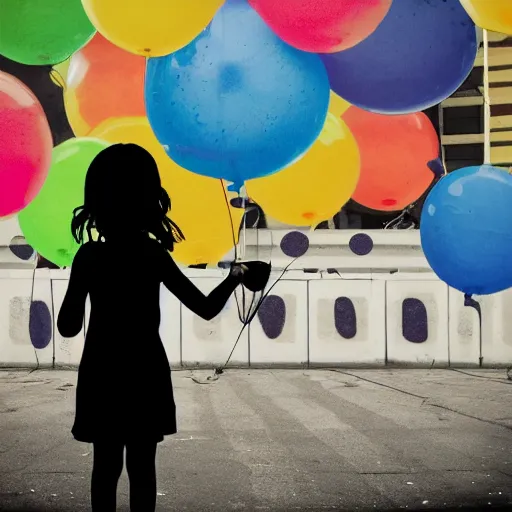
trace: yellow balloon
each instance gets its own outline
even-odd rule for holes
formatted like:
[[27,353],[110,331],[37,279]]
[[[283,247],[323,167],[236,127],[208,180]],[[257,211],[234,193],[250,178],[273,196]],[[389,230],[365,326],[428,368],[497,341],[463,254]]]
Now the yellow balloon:
[[163,186],[167,191],[171,199],[171,209],[170,216],[183,232],[186,240],[177,244],[172,255],[177,261],[185,265],[216,264],[233,248],[234,244],[230,213],[233,221],[236,244],[238,240],[238,232],[244,211],[232,207],[229,203],[229,199],[234,196],[226,191],[226,184],[221,180],[200,176],[182,168],[169,158],[153,133],[146,117],[128,117],[126,118],[112,118],[103,122],[91,132],[90,136],[114,143],[135,143],[143,147],[151,153],[157,162]]
[[476,25],[488,30],[500,33],[512,35],[512,0],[460,0],[463,6]]
[[130,52],[147,57],[154,57],[166,55],[182,48],[192,41],[210,22],[217,11],[225,1],[223,0],[82,0],[83,6],[92,23],[102,35],[116,45]]
[[332,93],[329,110],[322,132],[309,151],[300,159],[276,174],[246,182],[247,195],[260,206],[266,214],[283,223],[298,226],[313,226],[335,215],[350,198],[355,190],[359,178],[360,166],[360,158],[358,146],[351,132],[340,116],[349,106],[346,102]]
[[340,118],[346,111],[351,105],[349,102],[339,96],[335,93],[331,91],[330,95],[329,112],[335,116],[335,117]]

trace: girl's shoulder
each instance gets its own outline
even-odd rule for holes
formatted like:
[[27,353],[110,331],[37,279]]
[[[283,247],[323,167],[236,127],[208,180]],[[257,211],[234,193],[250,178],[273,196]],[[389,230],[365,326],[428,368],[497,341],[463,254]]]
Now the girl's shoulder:
[[80,246],[73,259],[71,266],[76,269],[81,269],[83,270],[89,266],[93,261],[96,250],[94,246],[94,242],[86,242]]
[[[119,256],[119,251],[123,249],[117,244],[109,242],[89,241],[81,245],[74,258],[73,264],[83,265],[95,263],[106,258],[111,258],[115,255]],[[156,240],[148,237],[135,242],[131,249],[132,257],[139,258],[143,261],[147,260],[153,265],[159,265],[165,263],[165,259],[168,253],[164,247]]]
[[81,245],[75,257],[79,257],[84,258],[90,257],[99,251],[101,247],[102,243],[93,241],[88,241]]
[[80,255],[81,256],[88,255],[94,252],[96,243],[97,242],[87,241],[80,246],[76,254],[75,258],[79,256]]
[[149,252],[150,252],[151,256],[155,256],[159,258],[165,257],[167,251],[166,251],[160,243],[155,239],[147,237],[145,246]]
[[74,259],[74,262],[78,260],[86,260],[92,257],[98,250],[101,243],[92,241],[87,241],[79,247]]

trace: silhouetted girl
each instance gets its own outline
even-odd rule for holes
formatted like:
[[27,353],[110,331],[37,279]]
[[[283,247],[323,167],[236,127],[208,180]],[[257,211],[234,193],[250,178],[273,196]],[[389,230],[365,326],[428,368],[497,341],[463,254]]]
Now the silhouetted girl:
[[[206,320],[210,320],[220,313],[232,293],[242,280],[243,269],[233,264],[230,275],[206,297],[182,273],[169,254],[175,243],[184,239],[180,229],[167,217],[171,200],[161,185],[156,163],[148,152],[134,144],[116,144],[102,151],[91,164],[86,177],[84,205],[73,212],[72,231],[78,243],[84,243],[84,230],[90,238],[78,251],[73,263],[68,289],[58,319],[58,329],[63,337],[73,337],[82,330],[86,297],[90,296],[91,314],[78,375],[76,395],[76,415],[72,433],[78,441],[94,444],[94,456],[91,489],[93,511],[115,511],[117,485],[123,466],[123,453],[126,446],[126,465],[130,483],[130,504],[132,512],[150,512],[155,510],[156,496],[155,456],[157,444],[166,436],[177,432],[174,400],[169,363],[159,335],[160,315],[160,282],[164,284],[185,306]],[[97,230],[100,242],[92,242],[91,229]],[[128,262],[137,261],[136,267]]]

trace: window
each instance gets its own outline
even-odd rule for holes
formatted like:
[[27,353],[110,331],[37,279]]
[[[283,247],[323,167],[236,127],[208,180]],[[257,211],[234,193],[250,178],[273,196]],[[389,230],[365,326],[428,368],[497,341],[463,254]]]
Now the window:
[[477,104],[476,106],[456,107],[447,108],[443,109],[443,135],[449,135],[476,134],[482,134],[484,130],[484,123],[483,106]]
[[445,146],[445,161],[448,172],[467,166],[476,166],[481,165],[484,159],[484,144],[458,144],[456,145]]

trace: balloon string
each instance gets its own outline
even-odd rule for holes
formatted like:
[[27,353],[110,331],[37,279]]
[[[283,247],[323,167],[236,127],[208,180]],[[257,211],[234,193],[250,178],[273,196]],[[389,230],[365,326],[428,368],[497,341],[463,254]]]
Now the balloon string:
[[[261,292],[260,298],[256,301],[256,295],[254,292],[247,315],[245,309],[245,291],[242,284],[242,305],[240,306],[235,292],[235,299],[237,303],[239,318],[242,323],[242,327],[237,336],[231,351],[225,363],[219,367],[214,367],[214,371],[213,376],[207,378],[208,381],[213,381],[217,379],[219,375],[223,373],[229,362],[245,330],[252,322],[265,300],[269,295],[273,288],[280,282],[293,263],[295,263],[301,256],[295,258],[284,268],[282,272],[272,285],[267,290],[263,289]],[[235,262],[238,258],[238,254],[233,219],[227,194],[222,178],[220,181],[229,215],[235,251]],[[271,260],[272,258],[273,240],[271,246]],[[271,238],[273,238],[271,231]]]
[[[30,295],[29,312],[29,331],[30,329],[30,319],[32,312],[32,308],[34,300],[34,294],[35,282],[37,267],[37,263],[38,259],[36,253],[36,264],[33,270],[32,275],[31,291]],[[38,356],[37,350],[33,343],[32,344],[36,361],[36,367],[31,370],[29,374],[34,372],[38,370],[40,366],[40,362]]]
[[223,192],[227,210],[228,212],[231,228],[232,238],[234,246],[235,256],[234,260],[238,262],[238,250],[235,233],[233,217],[232,214],[229,201],[224,183],[222,179],[219,180],[219,181],[221,185]]
[[[272,285],[266,291],[262,289],[262,296],[256,301],[254,295],[250,306],[248,316],[243,322],[242,328],[240,330],[233,347],[225,363],[220,367],[214,368],[214,376],[222,374],[228,364],[245,329],[249,326],[268,296],[272,290],[282,279],[289,269],[291,265],[297,261],[302,256],[298,256],[291,261],[283,270],[282,272]],[[255,302],[257,303],[253,311],[250,310],[254,305]]]

